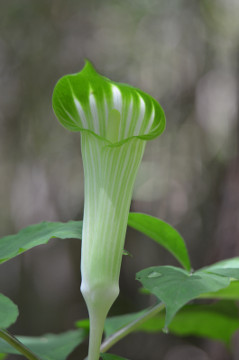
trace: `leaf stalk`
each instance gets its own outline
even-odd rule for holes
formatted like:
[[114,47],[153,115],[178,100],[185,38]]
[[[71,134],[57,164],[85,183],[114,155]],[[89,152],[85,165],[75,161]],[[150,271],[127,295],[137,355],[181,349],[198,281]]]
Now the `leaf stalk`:
[[140,317],[119,330],[109,337],[105,339],[100,348],[101,353],[104,353],[119,341],[130,333],[131,333],[139,327],[139,326],[155,316],[157,314],[162,311],[165,307],[164,303],[159,303],[152,307]]
[[5,341],[28,359],[31,360],[42,360],[36,355],[22,343],[16,338],[6,330],[0,329],[0,337],[5,340]]

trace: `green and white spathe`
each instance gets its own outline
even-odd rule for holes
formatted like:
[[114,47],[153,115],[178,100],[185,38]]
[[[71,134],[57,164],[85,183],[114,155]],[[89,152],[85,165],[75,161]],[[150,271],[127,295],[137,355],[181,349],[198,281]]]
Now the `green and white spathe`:
[[81,132],[81,144],[84,169],[85,189],[85,200],[83,226],[81,267],[82,277],[81,289],[89,311],[91,326],[89,360],[99,359],[99,349],[105,317],[119,293],[119,276],[128,217],[134,182],[140,162],[144,152],[146,141],[155,138],[163,132],[165,124],[164,112],[156,100],[138,89],[124,84],[114,82],[98,74],[88,61],[80,73],[61,78],[54,89],[53,98],[53,107],[56,115],[63,126],[69,130]]

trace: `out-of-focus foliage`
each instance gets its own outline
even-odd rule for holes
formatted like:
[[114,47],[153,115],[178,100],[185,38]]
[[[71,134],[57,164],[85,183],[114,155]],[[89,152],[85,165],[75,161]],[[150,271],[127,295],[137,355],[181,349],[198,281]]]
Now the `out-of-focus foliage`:
[[[175,334],[184,336],[191,335],[201,336],[219,340],[229,346],[232,336],[239,327],[238,309],[234,302],[228,302],[223,301],[209,305],[203,305],[195,304],[186,306],[178,312],[169,327],[169,331]],[[107,319],[105,326],[105,332],[107,337],[113,334],[129,324],[130,322],[135,320],[143,315],[143,310],[142,312],[118,316]],[[158,314],[158,315],[142,324],[134,331],[145,331],[150,333],[157,332],[161,332],[164,327],[165,318],[165,314]],[[79,328],[81,325],[79,321]]]
[[[74,349],[77,346],[84,341],[88,334],[86,331],[78,329],[65,332],[57,335],[53,334],[45,334],[41,337],[32,337],[20,336],[16,338],[28,348],[42,360],[65,360],[68,356]],[[0,346],[1,352],[12,354],[19,354],[18,350],[17,350],[11,346],[2,339],[0,339]]]
[[128,221],[128,225],[144,234],[154,240],[159,244],[169,251],[181,264],[186,270],[190,270],[191,268],[190,260],[184,240],[178,232],[170,225],[163,221],[159,219],[145,214],[139,213],[129,213]]
[[101,359],[106,360],[128,360],[128,359],[120,357],[115,355],[109,354],[101,354]]
[[[239,4],[237,0],[180,0],[174,1],[152,0],[101,0],[80,1],[76,0],[12,0],[0,2],[0,215],[0,236],[15,233],[22,227],[41,221],[56,221],[81,220],[83,205],[83,173],[80,158],[80,139],[78,134],[70,134],[58,125],[51,108],[51,97],[54,85],[61,75],[80,71],[86,58],[91,60],[99,72],[116,81],[129,83],[149,93],[161,103],[167,116],[167,129],[159,140],[148,144],[134,192],[133,210],[148,213],[176,226],[186,240],[194,269],[217,260],[238,255],[239,221],[238,98],[239,28]],[[23,313],[13,328],[13,332],[31,335],[40,335],[47,332],[60,332],[71,328],[75,320],[86,316],[86,310],[79,293],[80,275],[80,244],[75,240],[69,246],[66,240],[62,242],[52,242],[44,248],[35,249],[1,266],[0,273],[0,290],[18,304]],[[153,242],[148,241],[147,248],[142,235],[129,230],[125,247],[133,256],[124,258],[121,282],[121,296],[112,310],[113,314],[136,311],[148,304],[148,297],[138,297],[135,272],[149,266],[171,264],[172,259]],[[228,359],[229,355],[220,347],[203,343],[180,342],[172,336],[161,335],[143,342],[140,333],[124,343],[128,358],[146,359],[151,352],[151,360],[158,360],[159,350],[163,360],[186,360],[198,357],[202,360],[215,359]],[[80,355],[72,354],[72,359],[84,356],[84,348]],[[238,351],[235,345],[232,352],[236,358]]]
[[31,225],[23,229],[18,233],[13,235],[9,235],[0,239],[0,263],[10,260],[16,256],[20,254],[37,246],[45,244],[52,238],[65,239],[69,239],[73,238],[77,239],[81,239],[82,231],[82,222],[70,221],[65,223],[59,222],[44,222],[37,224]]
[[8,298],[2,294],[0,294],[0,328],[6,328],[10,326],[11,324],[15,322],[19,314],[17,306]]

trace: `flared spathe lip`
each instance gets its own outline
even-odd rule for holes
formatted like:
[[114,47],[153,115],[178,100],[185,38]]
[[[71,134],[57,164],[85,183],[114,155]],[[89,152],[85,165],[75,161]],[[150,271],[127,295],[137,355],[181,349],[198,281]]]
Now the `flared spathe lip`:
[[[81,72],[74,74],[64,76],[58,81],[54,89],[53,96],[53,108],[56,116],[61,124],[67,129],[74,132],[86,132],[95,136],[100,140],[104,141],[106,146],[113,147],[119,146],[133,139],[150,140],[155,138],[161,134],[165,128],[165,117],[163,109],[155,99],[138,89],[134,87],[121,83],[115,82],[97,73],[92,64],[87,60],[85,65]],[[121,116],[118,138],[114,141],[108,138],[107,133],[107,128],[111,112],[117,110]]]

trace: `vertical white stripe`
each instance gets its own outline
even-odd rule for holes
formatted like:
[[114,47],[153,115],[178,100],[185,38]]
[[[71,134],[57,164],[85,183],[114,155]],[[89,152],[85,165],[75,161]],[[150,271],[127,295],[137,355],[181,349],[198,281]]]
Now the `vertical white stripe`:
[[[132,150],[132,153],[134,153],[134,157],[131,160],[131,164],[134,164],[134,166],[129,166],[130,171],[129,172],[126,184],[125,185],[125,189],[128,189],[128,191],[125,191],[123,196],[122,199],[122,203],[126,203],[124,202],[129,198],[130,198],[130,202],[127,204],[128,208],[127,209],[123,206],[121,207],[121,211],[119,217],[122,217],[124,214],[124,220],[122,220],[122,224],[124,221],[126,226],[127,223],[128,213],[131,200],[134,182],[136,177],[138,168],[142,158],[144,152],[145,144],[140,141],[139,141]],[[120,270],[121,258],[117,257],[116,253],[115,255],[115,259],[113,259],[114,263],[116,261],[118,262],[114,265],[116,269]],[[119,234],[120,237],[120,224],[118,224],[118,228],[115,232]],[[125,239],[123,238],[122,251],[124,242]]]
[[104,130],[105,132],[104,136],[106,136],[106,130],[108,127],[108,114],[109,112],[108,103],[105,96],[104,97],[104,103],[105,117],[104,122],[105,120],[105,126]]
[[[111,272],[114,273],[113,270],[115,260],[115,256],[116,247],[120,247],[121,250],[122,248],[122,243],[124,240],[124,234],[119,234],[120,229],[119,228],[122,224],[122,211],[127,211],[126,206],[127,205],[125,201],[125,193],[129,194],[127,190],[130,190],[125,186],[124,186],[125,192],[124,190],[124,194],[122,194],[122,185],[126,185],[124,180],[127,179],[126,182],[127,183],[130,181],[131,177],[130,170],[129,168],[131,164],[130,160],[130,156],[132,157],[131,151],[130,150],[132,149],[128,149],[129,151],[126,156],[125,159],[123,168],[120,174],[119,173],[117,173],[118,177],[120,175],[120,177],[117,181],[117,194],[116,192],[115,197],[114,201],[116,205],[120,210],[120,215],[118,215],[118,219],[119,219],[118,224],[115,229],[111,229],[111,236],[114,236],[115,240],[112,244],[111,248],[111,252],[113,256],[111,256]],[[122,254],[116,254],[121,257]],[[130,198],[127,199],[130,201]],[[125,171],[128,170],[130,171]],[[120,239],[120,244],[119,242]]]
[[152,112],[150,117],[148,121],[148,123],[145,130],[144,129],[144,134],[147,134],[151,128],[152,125],[154,120],[155,114],[155,110],[153,104],[152,107]]
[[138,119],[134,120],[136,121],[136,125],[134,131],[134,136],[136,136],[140,134],[140,131],[144,117],[145,113],[145,103],[142,97],[138,94],[140,105],[139,104],[140,108],[139,115]]
[[133,101],[132,96],[131,98],[128,111],[128,115],[126,119],[125,129],[123,139],[124,139],[130,136],[129,131],[130,124],[132,120],[133,105]]
[[113,108],[117,110],[121,113],[122,113],[122,95],[120,91],[117,86],[113,85],[112,86],[113,103]]
[[[144,147],[141,141],[136,144],[131,143],[130,149],[126,149],[129,151],[130,155],[129,162],[128,160],[125,167],[124,165],[124,170],[122,171],[123,175],[125,181],[121,181],[118,188],[118,195],[116,200],[115,200],[118,205],[120,204],[120,211],[119,218],[123,220],[119,221],[117,227],[114,231],[115,236],[121,238],[121,249],[123,250],[124,237],[122,237],[120,233],[121,229],[120,229],[126,219],[122,219],[124,213],[126,213],[128,217],[128,209],[130,205],[133,187],[134,181],[140,161],[143,153]],[[120,246],[115,242],[111,252],[115,255],[112,261],[112,266],[117,268],[117,264],[115,264],[115,260],[118,259],[117,263],[121,263],[121,258],[115,254],[116,246]],[[122,196],[122,184],[124,184],[124,188],[125,190]],[[112,270],[113,272],[113,267]]]
[[82,123],[83,128],[88,129],[88,125],[84,111],[80,103],[76,97],[73,97],[74,101],[74,103],[76,107],[80,120]]
[[94,129],[92,129],[96,134],[101,135],[99,129],[99,119],[97,107],[95,98],[94,94],[90,93],[89,100],[91,112],[93,120]]

